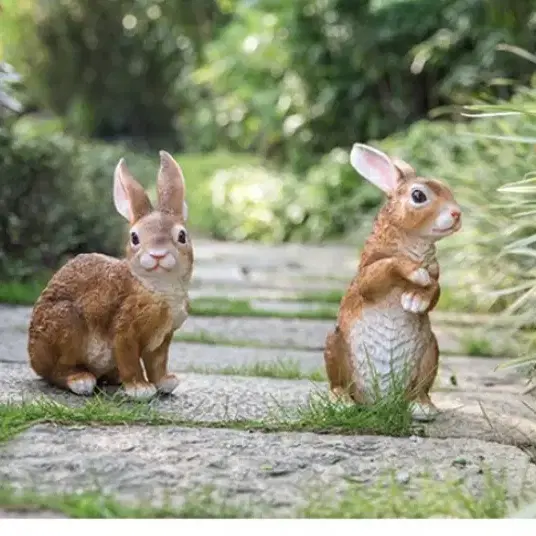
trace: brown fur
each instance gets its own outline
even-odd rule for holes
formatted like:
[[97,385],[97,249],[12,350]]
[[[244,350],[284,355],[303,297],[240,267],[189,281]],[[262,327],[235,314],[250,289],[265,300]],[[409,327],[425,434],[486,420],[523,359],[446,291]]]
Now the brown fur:
[[[186,320],[188,304],[187,290],[192,273],[193,249],[189,237],[186,244],[173,243],[174,233],[184,228],[182,210],[184,194],[183,178],[169,154],[161,153],[162,162],[159,180],[159,208],[154,210],[144,190],[130,174],[122,160],[118,166],[115,187],[124,190],[129,200],[130,228],[136,228],[140,243],[137,248],[129,242],[126,247],[126,258],[120,260],[96,253],[79,255],[65,264],[51,279],[34,306],[29,329],[28,348],[30,364],[35,372],[50,383],[62,388],[70,388],[77,379],[120,384],[135,391],[137,388],[164,385],[167,380],[175,382],[175,378],[167,372],[168,352],[173,332]],[[162,271],[145,272],[139,261],[140,255],[151,248],[168,247],[177,262],[170,272]]]
[[[436,339],[429,326],[428,314],[436,305],[440,295],[439,268],[435,255],[435,247],[431,242],[429,252],[423,259],[411,254],[424,242],[420,235],[421,230],[430,226],[445,202],[456,205],[450,189],[440,181],[418,177],[410,164],[395,159],[394,164],[399,175],[396,190],[391,194],[375,220],[372,233],[364,244],[357,275],[353,278],[340,304],[336,328],[328,334],[325,345],[324,358],[330,389],[334,395],[340,397],[342,392],[358,403],[365,402],[365,395],[361,388],[360,372],[355,370],[350,345],[350,332],[356,321],[360,319],[364,308],[374,305],[382,307],[386,297],[396,288],[402,293],[408,291],[416,293],[430,301],[426,310],[422,312],[424,329],[428,330],[428,348],[411,379],[407,392],[410,400],[416,400],[426,405],[433,405],[428,395],[437,374],[439,353]],[[437,197],[429,206],[415,210],[406,202],[411,184],[416,182],[426,185]],[[416,284],[408,278],[419,268],[426,268],[432,283],[425,287]]]

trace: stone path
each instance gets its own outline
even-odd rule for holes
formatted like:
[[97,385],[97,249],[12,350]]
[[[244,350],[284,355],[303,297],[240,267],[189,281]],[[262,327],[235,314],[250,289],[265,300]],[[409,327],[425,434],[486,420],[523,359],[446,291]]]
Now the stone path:
[[[150,401],[151,409],[190,424],[186,426],[106,426],[38,424],[0,446],[0,484],[47,493],[80,491],[94,486],[132,504],[147,496],[155,504],[165,499],[179,505],[188,492],[210,484],[225,500],[267,508],[267,515],[290,515],[305,503],[313,490],[328,489],[339,495],[348,486],[348,479],[370,485],[391,469],[410,491],[422,474],[429,471],[433,479],[463,478],[468,488],[478,494],[485,482],[484,466],[497,473],[506,468],[509,491],[515,496],[524,482],[536,482],[536,466],[530,463],[536,444],[536,398],[522,394],[526,381],[516,370],[494,370],[505,359],[466,357],[458,337],[462,327],[446,324],[440,314],[433,317],[443,356],[433,396],[442,413],[436,422],[424,428],[425,437],[400,438],[351,434],[346,435],[238,430],[229,422],[226,429],[213,428],[222,421],[245,420],[272,422],[282,418],[296,419],[296,409],[306,407],[312,396],[325,395],[328,385],[322,381],[251,376],[260,363],[267,371],[278,362],[294,367],[300,375],[323,374],[322,347],[327,330],[333,326],[332,320],[305,320],[276,318],[190,317],[179,334],[193,342],[176,341],[172,346],[170,368],[181,373],[183,380],[172,397]],[[238,298],[270,303],[278,311],[307,292],[342,290],[353,275],[357,259],[355,250],[341,246],[318,247],[238,245],[198,241],[196,245],[196,266],[192,296],[204,298]],[[84,405],[87,400],[49,387],[34,376],[26,362],[26,331],[31,309],[24,307],[0,307],[0,402],[20,402],[49,398],[70,406]],[[300,303],[300,307],[315,307],[315,303]],[[0,517],[13,514],[0,510]]]

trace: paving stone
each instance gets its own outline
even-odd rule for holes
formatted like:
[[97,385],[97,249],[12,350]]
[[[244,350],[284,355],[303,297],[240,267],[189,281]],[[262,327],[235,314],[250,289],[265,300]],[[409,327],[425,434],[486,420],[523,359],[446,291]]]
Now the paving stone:
[[[150,403],[154,409],[184,419],[202,422],[217,422],[231,420],[249,420],[291,419],[296,417],[296,408],[307,406],[311,396],[326,396],[328,383],[305,380],[282,380],[265,378],[183,373],[181,381],[173,396],[154,400]],[[468,437],[513,444],[536,442],[536,402],[534,398],[500,388],[490,389],[480,391],[444,390],[433,392],[433,400],[442,411],[438,419],[425,427],[426,434],[435,437]],[[21,402],[50,396],[61,403],[81,405],[86,399],[49,386],[37,378],[25,365],[14,363],[0,363],[0,401]]]
[[[217,319],[201,317],[187,319],[183,333],[209,334],[213,336],[238,340],[250,340],[252,334],[263,334],[257,342],[268,344],[279,344],[281,348],[260,348],[176,342],[172,344],[170,352],[170,366],[178,370],[187,370],[193,367],[200,369],[221,369],[227,367],[238,367],[251,366],[257,363],[274,364],[278,362],[297,363],[303,373],[309,373],[324,368],[323,355],[323,339],[329,323],[322,321],[307,321],[272,319],[243,319],[237,318]],[[442,355],[439,378],[436,383],[436,387],[441,389],[484,390],[489,387],[515,393],[521,392],[525,386],[525,381],[518,371],[511,369],[495,370],[504,360],[500,358],[477,358]],[[10,362],[27,363],[26,335],[22,330],[14,332],[7,330],[0,340],[0,362]],[[441,340],[445,340],[442,350],[450,339],[446,334]],[[298,345],[303,345],[304,349],[292,348]]]
[[192,288],[189,293],[190,298],[193,300],[200,298],[220,298],[242,300],[253,300],[257,299],[268,300],[298,300],[305,292],[296,290],[257,286],[253,287],[247,287],[243,288],[235,286],[230,288],[223,285],[218,286],[208,285],[200,285]]
[[302,291],[317,290],[330,290],[344,288],[355,274],[357,263],[356,250],[345,246],[306,246],[298,244],[291,244],[272,246],[257,244],[239,244],[196,241],[195,248],[196,262],[192,279],[192,285],[194,289],[209,285],[226,285],[231,289],[235,287],[249,288],[261,286]]
[[[436,480],[461,479],[474,494],[480,492],[485,484],[485,469],[497,476],[506,469],[508,487],[512,494],[518,494],[524,483],[536,481],[536,469],[525,454],[513,447],[466,439],[440,440],[359,436],[327,436],[308,433],[285,433],[267,434],[215,429],[168,427],[69,427],[37,425],[0,447],[0,478],[21,489],[31,488],[43,493],[76,492],[95,488],[131,504],[169,502],[178,506],[187,494],[211,486],[218,496],[230,502],[265,508],[265,515],[289,515],[305,505],[315,492],[327,491],[330,499],[339,496],[348,485],[347,478],[369,486],[386,478],[390,471],[408,473],[410,487],[426,473]],[[467,461],[463,466],[452,463],[461,456]]]
[[217,273],[218,267],[223,267],[219,271],[221,275],[228,267],[236,267],[241,271],[291,274],[297,276],[345,279],[354,275],[358,262],[358,247],[334,244],[306,245],[293,243],[278,245],[271,245],[255,243],[237,243],[196,240],[195,245],[196,266],[214,269]]
[[[278,318],[270,317],[263,318],[241,317],[192,317],[188,318],[177,334],[207,334],[215,338],[238,341],[253,341],[265,345],[289,346],[316,349],[323,348],[327,334],[335,326],[335,320]],[[434,324],[434,331],[438,339],[441,352],[464,354],[464,349],[459,339],[462,334],[470,334],[472,330],[463,330],[442,325]]]
[[[205,484],[214,484],[221,496],[233,500],[269,504],[269,513],[285,514],[303,503],[311,488],[341,490],[347,485],[342,476],[370,485],[389,469],[410,489],[428,467],[436,479],[461,476],[475,492],[483,487],[482,463],[489,464],[495,472],[506,466],[510,486],[520,489],[521,479],[536,482],[536,467],[528,465],[529,457],[513,445],[536,443],[536,397],[523,396],[524,378],[515,370],[495,371],[500,359],[443,356],[432,398],[442,411],[437,421],[423,427],[428,438],[397,438],[286,433],[268,434],[201,428],[125,426],[121,428],[36,426],[0,447],[0,481],[53,493],[97,486],[132,502],[143,496],[158,502],[168,493],[179,502],[188,490],[197,490]],[[204,424],[226,420],[293,418],[296,408],[307,404],[312,394],[327,394],[327,383],[319,382],[190,373],[191,366],[210,369],[247,366],[281,360],[297,362],[304,373],[323,369],[322,350],[327,332],[333,328],[334,320],[307,320],[274,318],[190,317],[178,333],[282,347],[273,349],[174,342],[171,348],[170,369],[181,372],[182,381],[173,396],[149,402],[156,411]],[[191,298],[222,297],[250,300],[255,308],[294,312],[327,306],[298,301],[304,292],[344,290],[355,273],[359,248],[342,245],[304,246],[292,243],[281,246],[223,243],[196,239],[196,257]],[[26,331],[32,308],[0,306],[0,402],[30,400],[46,397],[70,405],[83,405],[87,399],[50,387],[34,375],[27,364]],[[490,336],[496,351],[506,334],[491,327],[492,317],[436,312],[431,315],[442,353],[464,352],[463,338]],[[0,517],[33,515],[0,510]]]
[[[221,340],[235,341],[238,346],[245,341],[266,345],[283,346],[316,349],[323,348],[326,335],[334,326],[335,320],[302,319],[267,317],[200,317],[190,316],[177,333],[205,335]],[[26,360],[26,332],[32,309],[28,307],[18,307],[0,306],[0,360],[22,361]],[[442,352],[463,354],[465,349],[463,338],[485,338],[489,339],[496,354],[501,350],[501,345],[507,345],[509,337],[499,330],[476,330],[470,327],[449,326],[441,323],[437,316],[433,320],[434,329]]]
[[32,309],[30,307],[22,306],[0,305],[0,333],[2,333],[6,330],[13,329],[18,330],[25,329],[29,323]]
[[329,330],[333,329],[334,321],[328,320],[306,320],[296,319],[237,317],[189,317],[177,334],[207,334],[218,339],[224,339],[233,341],[250,341],[266,345],[288,346],[317,349],[323,348],[326,336]]

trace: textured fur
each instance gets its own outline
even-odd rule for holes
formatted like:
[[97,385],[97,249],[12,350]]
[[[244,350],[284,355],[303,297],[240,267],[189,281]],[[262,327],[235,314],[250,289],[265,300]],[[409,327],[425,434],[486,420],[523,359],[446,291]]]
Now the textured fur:
[[[437,342],[431,328],[428,314],[436,305],[440,295],[439,268],[436,258],[435,242],[459,229],[461,225],[461,212],[448,187],[438,180],[418,177],[410,165],[399,160],[392,161],[377,150],[362,145],[353,148],[354,167],[369,180],[387,193],[388,199],[375,220],[373,230],[364,246],[358,271],[341,302],[335,330],[329,333],[326,340],[324,358],[332,396],[360,403],[367,403],[389,391],[393,375],[404,384],[408,398],[415,403],[414,418],[424,418],[435,410],[428,393],[436,377],[439,356]],[[428,202],[423,206],[415,206],[409,197],[416,186],[427,194]]]
[[[184,179],[179,166],[168,153],[162,151],[158,185],[158,207],[154,210],[145,191],[131,175],[123,159],[117,165],[114,181],[114,202],[119,213],[129,220],[130,231],[136,233],[136,245],[130,233],[125,258],[120,260],[97,253],[78,255],[63,266],[51,279],[34,306],[29,329],[28,348],[30,365],[37,374],[52,384],[81,395],[90,395],[98,381],[122,386],[128,395],[139,398],[149,397],[160,391],[169,393],[178,385],[178,377],[167,372],[168,352],[174,331],[182,325],[188,314],[188,289],[193,267],[193,248],[184,226]],[[179,242],[179,233],[186,238],[185,244]]]

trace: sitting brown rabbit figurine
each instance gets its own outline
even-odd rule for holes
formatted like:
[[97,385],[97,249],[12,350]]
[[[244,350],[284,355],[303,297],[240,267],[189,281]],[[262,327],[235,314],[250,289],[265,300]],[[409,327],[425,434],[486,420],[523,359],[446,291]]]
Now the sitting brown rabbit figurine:
[[155,210],[142,186],[132,177],[123,158],[119,161],[114,174],[113,198],[116,209],[129,223],[130,229],[125,259],[120,260],[97,253],[78,255],[63,266],[51,279],[34,306],[29,329],[28,349],[31,366],[36,373],[50,383],[80,395],[91,395],[99,379],[111,384],[122,385],[127,395],[137,398],[149,398],[159,392],[170,393],[178,386],[178,376],[167,372],[168,352],[174,331],[182,325],[188,314],[188,289],[193,267],[193,250],[191,240],[185,227],[186,211],[184,178],[180,167],[168,153],[161,151],[157,185],[158,205]]
[[351,163],[356,171],[387,194],[387,202],[377,215],[372,232],[364,246],[358,272],[341,301],[336,328],[327,335],[324,357],[331,393],[337,399],[365,404],[389,391],[392,379],[405,374],[402,386],[411,402],[414,420],[432,420],[438,413],[428,394],[437,375],[439,352],[436,337],[432,331],[428,314],[436,305],[440,295],[439,268],[436,258],[435,242],[461,229],[461,210],[448,186],[435,179],[418,177],[411,166],[400,160],[393,160],[378,150],[362,144],[354,144],[350,157]]

